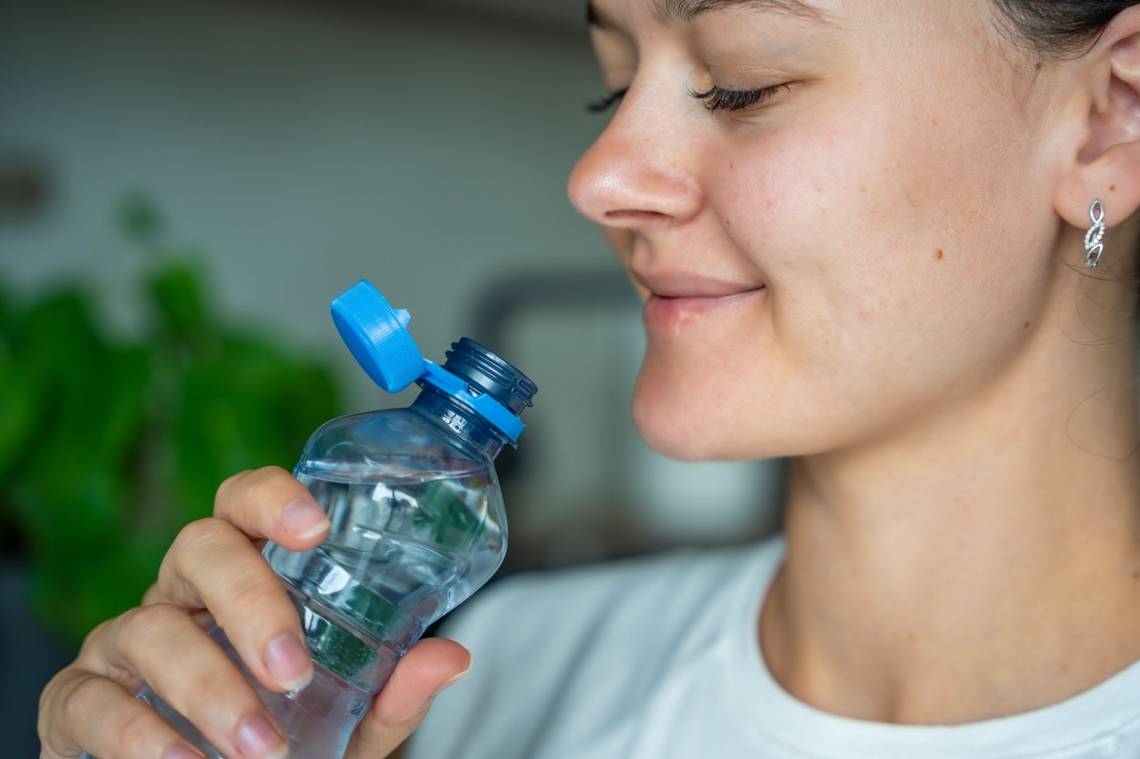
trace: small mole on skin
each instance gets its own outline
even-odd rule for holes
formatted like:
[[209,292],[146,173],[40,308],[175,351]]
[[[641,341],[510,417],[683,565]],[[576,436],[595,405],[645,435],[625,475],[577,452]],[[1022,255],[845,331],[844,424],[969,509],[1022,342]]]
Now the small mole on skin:
[[1026,321],[1023,326],[1023,329],[1025,329],[1029,327],[1030,323],[1029,321]]
[[943,257],[943,253],[942,249],[936,249],[932,257],[936,260],[941,260]]
[[932,118],[931,125],[935,128],[939,126],[939,122],[937,118]]
[[1108,188],[1110,192],[1114,192],[1116,188],[1114,184],[1110,184],[1109,188]]

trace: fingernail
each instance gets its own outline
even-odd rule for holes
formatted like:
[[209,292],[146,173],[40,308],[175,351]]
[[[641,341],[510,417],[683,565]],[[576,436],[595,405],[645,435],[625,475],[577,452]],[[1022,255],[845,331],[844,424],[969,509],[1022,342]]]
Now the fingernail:
[[204,755],[197,751],[183,745],[177,745],[169,748],[163,753],[163,759],[204,759]]
[[281,736],[261,714],[254,714],[246,717],[240,724],[237,731],[237,743],[243,757],[250,759],[283,759],[288,753],[288,747]]
[[434,690],[431,697],[433,698],[440,693],[464,677],[470,669],[470,665],[469,663],[468,668],[446,680]]
[[329,527],[329,521],[323,510],[311,501],[299,499],[288,502],[282,513],[281,521],[286,530],[298,537],[304,539],[310,538],[319,534]]
[[268,670],[279,683],[289,691],[299,691],[309,684],[313,675],[310,657],[301,643],[292,633],[286,633],[271,641],[266,648],[265,660]]

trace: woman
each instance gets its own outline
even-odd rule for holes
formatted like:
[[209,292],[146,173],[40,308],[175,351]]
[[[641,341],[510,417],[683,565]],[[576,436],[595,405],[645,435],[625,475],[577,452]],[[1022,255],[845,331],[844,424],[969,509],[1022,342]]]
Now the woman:
[[[386,756],[420,722],[437,691],[477,664],[434,710],[411,744],[416,757],[1134,756],[1140,753],[1140,539],[1134,273],[1139,234],[1129,221],[1140,203],[1140,6],[1123,0],[592,0],[591,35],[617,111],[569,180],[573,204],[602,227],[644,299],[648,347],[634,397],[635,421],[652,446],[682,460],[791,457],[784,535],[746,550],[678,554],[501,583],[461,610],[447,631],[472,650],[443,639],[424,640],[406,656],[353,739],[352,757]],[[194,756],[131,692],[146,678],[225,752],[242,757],[279,756],[281,743],[246,684],[192,621],[203,607],[216,614],[252,671],[269,687],[285,689],[310,675],[293,612],[249,540],[265,536],[300,549],[318,543],[328,525],[297,482],[277,470],[236,475],[219,489],[216,518],[188,526],[173,546],[143,606],[93,630],[78,659],[43,691],[40,725],[45,757],[74,757],[82,748],[104,757]]]

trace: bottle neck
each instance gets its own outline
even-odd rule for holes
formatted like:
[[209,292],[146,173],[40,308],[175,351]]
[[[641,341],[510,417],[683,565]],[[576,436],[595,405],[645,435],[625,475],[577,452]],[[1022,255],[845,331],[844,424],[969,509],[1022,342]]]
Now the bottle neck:
[[501,451],[506,440],[475,412],[429,385],[424,385],[420,394],[410,407],[437,425],[441,426],[460,439],[468,446],[477,450],[489,459],[494,460]]

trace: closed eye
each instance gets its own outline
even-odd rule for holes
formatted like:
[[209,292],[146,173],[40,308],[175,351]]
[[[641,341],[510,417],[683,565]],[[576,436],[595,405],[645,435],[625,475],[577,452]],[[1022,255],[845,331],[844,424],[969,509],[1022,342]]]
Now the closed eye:
[[595,113],[599,113],[607,111],[623,97],[627,93],[629,88],[627,87],[614,91],[600,99],[589,103],[585,106],[589,112]]
[[[689,91],[690,96],[704,101],[704,107],[709,111],[738,111],[748,109],[769,99],[780,91],[790,89],[788,82],[763,88],[748,90],[732,90],[714,86],[702,92]],[[610,109],[626,95],[629,88],[625,87],[607,94],[603,98],[586,104],[587,110],[593,113],[601,113]]]
[[789,84],[785,83],[764,88],[748,90],[729,90],[714,85],[707,90],[702,92],[689,91],[690,96],[704,101],[704,107],[711,112],[720,110],[735,111],[744,110],[765,101],[782,89],[790,89]]

